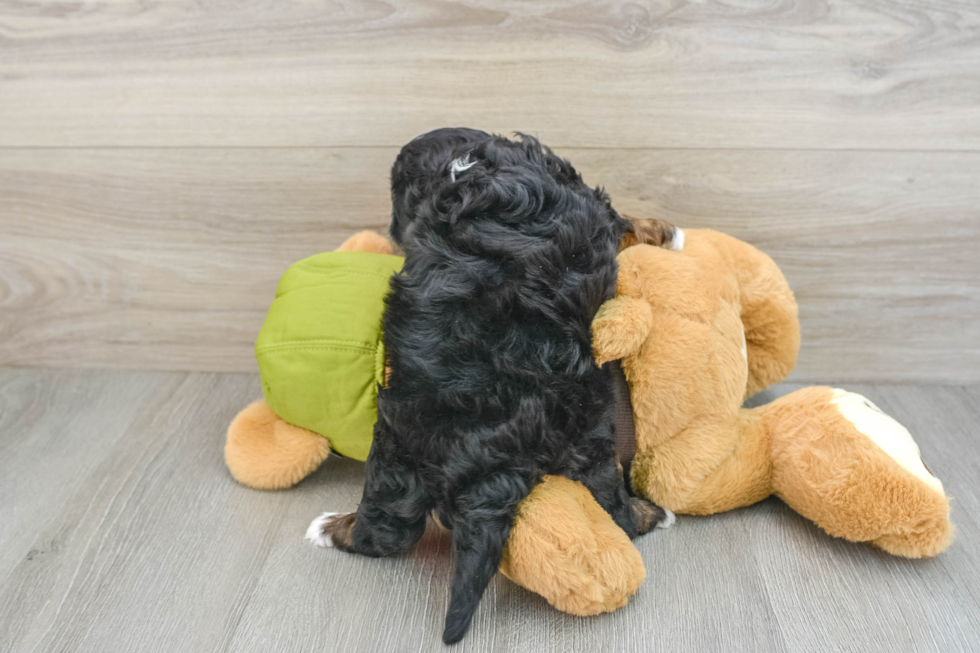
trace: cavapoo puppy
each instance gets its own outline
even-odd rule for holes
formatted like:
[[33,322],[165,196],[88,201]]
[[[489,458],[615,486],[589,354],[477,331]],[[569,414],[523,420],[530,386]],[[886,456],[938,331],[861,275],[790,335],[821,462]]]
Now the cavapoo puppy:
[[366,470],[363,498],[355,514],[324,515],[310,527],[321,543],[368,556],[387,556],[408,551],[423,535],[427,515],[434,510],[442,524],[451,529],[455,566],[443,641],[452,644],[464,636],[484,590],[498,568],[516,508],[544,474],[555,474],[581,481],[630,538],[651,530],[667,513],[650,502],[628,495],[614,450],[611,379],[607,370],[597,367],[592,354],[590,324],[601,304],[613,296],[617,275],[616,252],[630,224],[613,210],[604,192],[588,188],[573,167],[527,135],[513,141],[474,130],[443,129],[419,137],[404,147],[392,170],[393,214],[392,235],[405,251],[404,269],[392,278],[382,329],[391,378],[378,394],[378,419]]

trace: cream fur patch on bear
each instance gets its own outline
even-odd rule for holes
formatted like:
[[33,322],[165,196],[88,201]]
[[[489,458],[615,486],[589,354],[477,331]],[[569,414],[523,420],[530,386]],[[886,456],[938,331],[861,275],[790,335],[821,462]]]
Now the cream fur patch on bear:
[[862,395],[840,389],[834,389],[832,402],[844,418],[851,422],[858,431],[865,435],[902,467],[920,479],[932,489],[940,494],[945,494],[941,481],[929,472],[922,461],[920,451],[909,431],[893,418],[886,414],[873,403]]

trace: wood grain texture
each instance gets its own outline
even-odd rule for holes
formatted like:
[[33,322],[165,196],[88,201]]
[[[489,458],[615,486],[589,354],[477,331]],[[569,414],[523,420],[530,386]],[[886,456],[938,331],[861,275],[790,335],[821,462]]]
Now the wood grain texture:
[[[245,504],[228,503],[240,492],[221,465],[221,431],[240,405],[260,391],[254,377],[156,375],[157,392],[130,423],[116,421],[116,413],[129,411],[126,395],[112,392],[117,384],[140,382],[145,375],[72,374],[66,379],[49,373],[39,377],[49,419],[73,419],[70,397],[74,385],[87,384],[98,397],[101,417],[82,427],[86,432],[65,439],[64,456],[78,455],[70,445],[79,444],[103,452],[100,464],[76,467],[60,475],[46,465],[43,448],[24,446],[36,455],[36,464],[6,470],[13,482],[74,486],[60,502],[43,501],[42,506],[49,514],[42,524],[31,523],[37,534],[25,549],[9,521],[0,526],[0,543],[17,548],[17,563],[0,572],[0,640],[13,651],[218,650],[235,628],[258,571],[268,552],[269,535],[278,531],[286,494],[256,494]],[[38,435],[7,430],[3,437],[37,439]],[[237,543],[255,537],[246,548]],[[102,436],[121,431],[123,437]]]
[[47,542],[40,534],[44,529],[58,529],[57,517],[85,480],[104,462],[112,447],[140,415],[169,393],[175,385],[175,377],[141,373],[117,375],[55,371],[43,374],[25,370],[0,373],[0,448],[0,522],[4,525],[0,545],[0,570],[8,569],[23,556],[23,549],[36,542],[39,546],[27,555],[32,558],[47,555],[58,548],[57,537]]
[[457,123],[502,132],[524,130],[560,147],[680,147],[921,149],[980,150],[980,8],[970,2],[794,0],[604,2],[396,0],[369,3],[154,0],[57,4],[30,0],[0,4],[1,146],[395,146],[430,128]]
[[[221,453],[223,429],[235,412],[261,391],[255,375],[0,369],[0,529],[0,639],[10,651],[104,651],[141,650],[293,652],[314,650],[373,651],[444,650],[439,640],[451,569],[448,535],[432,527],[412,554],[380,561],[311,547],[301,537],[309,521],[322,511],[354,508],[363,482],[363,465],[334,457],[298,487],[284,492],[257,492],[236,485],[224,469]],[[977,553],[980,466],[974,428],[980,418],[980,391],[977,387],[853,386],[910,426],[929,465],[952,493],[959,537],[949,550],[934,560],[908,561],[828,537],[777,500],[707,518],[682,518],[672,530],[655,532],[637,541],[649,573],[646,582],[628,606],[612,614],[591,618],[570,618],[498,575],[490,586],[460,651],[867,651],[871,650],[974,651],[980,647],[980,558]],[[765,394],[756,404],[798,387],[785,384]]]
[[[0,364],[243,371],[254,370],[253,344],[281,273],[295,260],[333,248],[356,229],[385,229],[390,209],[386,176],[396,148],[303,148],[295,149],[0,149]],[[744,239],[772,255],[785,272],[801,305],[803,345],[795,381],[922,381],[948,383],[980,381],[980,188],[980,154],[962,153],[691,150],[597,150],[559,149],[581,169],[589,183],[606,185],[620,211],[667,219],[686,227],[712,227]]]
[[[908,561],[828,537],[822,531],[774,499],[758,507],[767,512],[765,524],[746,524],[779,622],[787,639],[796,643],[797,650],[817,652],[829,650],[863,652],[874,650],[973,651],[980,649],[980,610],[973,607],[980,598],[974,578],[980,573],[980,560],[974,538],[978,536],[976,478],[980,477],[976,431],[980,393],[977,388],[898,387],[894,386],[847,386],[849,390],[863,394],[910,429],[933,473],[943,481],[947,494],[953,496],[953,519],[958,531],[952,548],[935,559]],[[763,402],[794,390],[797,386],[779,386],[757,400]]]

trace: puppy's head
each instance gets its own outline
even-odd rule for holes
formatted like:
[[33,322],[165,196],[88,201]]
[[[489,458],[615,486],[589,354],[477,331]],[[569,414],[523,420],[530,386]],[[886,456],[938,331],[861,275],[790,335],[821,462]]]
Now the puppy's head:
[[421,203],[435,196],[439,189],[456,176],[452,168],[452,162],[468,153],[479,143],[492,137],[485,132],[467,128],[442,128],[418,136],[402,148],[392,168],[391,175],[391,187],[393,210],[390,231],[392,239],[401,246],[409,225],[415,217]]
[[464,181],[463,175],[482,162],[483,167],[519,166],[526,161],[540,173],[542,168],[554,182],[572,190],[581,197],[604,204],[607,215],[622,232],[621,249],[641,243],[680,249],[683,241],[676,236],[681,232],[668,223],[658,220],[639,219],[624,215],[626,222],[619,221],[620,216],[612,207],[602,189],[589,189],[573,166],[531,137],[518,134],[519,141],[515,142],[471,128],[442,128],[420,135],[402,148],[391,170],[391,188],[393,209],[390,233],[396,243],[403,245],[408,230],[423,203],[434,200],[448,185],[459,181],[472,183],[478,177],[480,170],[473,170]]
[[408,250],[413,239],[431,234],[456,242],[461,251],[469,251],[464,240],[483,253],[513,254],[516,248],[533,246],[549,240],[560,249],[582,247],[590,241],[599,249],[610,236],[616,242],[631,227],[611,206],[605,192],[587,187],[573,166],[532,137],[520,134],[513,140],[469,130],[438,130],[409,143],[400,154],[393,170],[392,187],[394,209],[392,235]]

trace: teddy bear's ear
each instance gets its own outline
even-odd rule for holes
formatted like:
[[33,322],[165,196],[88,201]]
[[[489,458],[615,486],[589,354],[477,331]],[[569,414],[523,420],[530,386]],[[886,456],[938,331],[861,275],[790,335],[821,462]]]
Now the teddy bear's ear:
[[643,219],[621,214],[629,223],[629,228],[620,241],[619,251],[638,244],[645,244],[677,251],[682,250],[684,245],[684,232],[679,228],[665,221],[656,219]]

